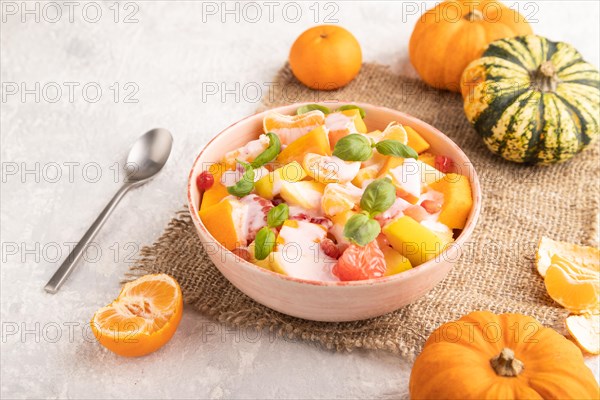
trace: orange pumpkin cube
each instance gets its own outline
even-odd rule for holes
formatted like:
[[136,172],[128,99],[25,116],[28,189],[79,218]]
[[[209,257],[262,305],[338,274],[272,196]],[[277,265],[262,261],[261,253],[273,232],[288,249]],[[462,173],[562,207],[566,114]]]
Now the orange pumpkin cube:
[[424,152],[430,148],[430,144],[419,134],[412,128],[408,126],[404,126],[408,137],[408,146],[414,149],[419,154]]
[[437,256],[444,249],[446,245],[438,235],[410,217],[406,216],[402,216],[385,226],[382,231],[393,248],[395,250],[408,259],[413,267],[421,264]]
[[233,250],[237,247],[247,244],[242,239],[238,231],[234,213],[236,214],[234,208],[238,205],[232,203],[239,201],[226,199],[223,201],[199,211],[199,215],[204,225],[216,240],[229,250]]
[[205,209],[220,202],[224,198],[228,196],[227,188],[222,184],[220,180],[222,175],[226,170],[225,164],[221,163],[215,163],[210,166],[207,170],[214,177],[214,182],[212,186],[208,189],[203,192],[201,200],[200,209],[201,210]]
[[470,183],[467,177],[454,173],[449,173],[443,178],[431,184],[430,188],[444,194],[444,200],[439,217],[439,221],[452,229],[463,229],[469,214],[473,205],[473,201]]
[[295,161],[299,163],[303,161],[305,154],[310,153],[315,153],[321,155],[331,155],[331,150],[327,133],[323,126],[319,126],[308,133],[295,140],[284,149],[281,152],[277,158],[277,162],[283,164],[287,164]]

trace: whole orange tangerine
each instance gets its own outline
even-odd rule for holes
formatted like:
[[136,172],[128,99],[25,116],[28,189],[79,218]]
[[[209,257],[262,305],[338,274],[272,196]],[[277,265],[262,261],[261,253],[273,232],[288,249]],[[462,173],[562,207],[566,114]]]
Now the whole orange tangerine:
[[333,90],[346,85],[359,73],[362,62],[362,54],[360,45],[354,36],[347,30],[341,27],[332,25],[320,25],[307,30],[298,37],[292,46],[289,57],[289,62],[292,70],[297,79],[309,88],[321,90]]

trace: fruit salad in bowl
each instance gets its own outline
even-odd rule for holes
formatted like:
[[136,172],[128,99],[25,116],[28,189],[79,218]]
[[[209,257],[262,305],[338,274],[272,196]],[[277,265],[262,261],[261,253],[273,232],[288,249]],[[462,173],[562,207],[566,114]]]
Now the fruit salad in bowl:
[[[460,254],[461,245],[472,230],[479,210],[480,192],[475,172],[462,151],[443,134],[423,122],[396,111],[364,104],[298,104],[267,111],[248,118],[228,128],[209,143],[197,159],[190,175],[188,194],[190,212],[207,252],[219,269],[234,285],[254,299],[276,310],[303,318],[335,321],[361,319],[385,313],[416,299],[443,278]],[[367,295],[368,301],[359,300]]]

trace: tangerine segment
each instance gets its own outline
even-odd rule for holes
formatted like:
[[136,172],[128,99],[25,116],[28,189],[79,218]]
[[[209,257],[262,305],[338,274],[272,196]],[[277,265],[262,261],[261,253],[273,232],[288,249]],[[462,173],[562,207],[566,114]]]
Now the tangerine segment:
[[408,137],[407,133],[405,129],[402,125],[397,124],[396,122],[391,122],[386,128],[383,132],[383,136],[382,140],[396,140],[406,145],[408,142]]
[[[380,136],[374,139],[376,143],[380,142],[383,140],[396,140],[403,144],[408,143],[408,137],[402,125],[399,125],[395,122],[391,122],[385,129]],[[387,170],[402,163],[402,158],[390,156],[385,156],[374,150],[373,156],[369,162],[369,164],[383,164],[382,171]]]
[[347,110],[341,111],[342,114],[353,117],[354,119],[354,126],[355,124],[356,130],[360,133],[367,133],[367,127],[363,119],[360,114],[360,110],[358,109],[349,109]]
[[350,183],[340,184],[336,183],[332,183],[325,186],[323,196],[321,202],[321,207],[326,216],[333,216],[349,210],[352,210],[360,201],[363,191]]
[[153,274],[144,276],[124,285],[118,297],[109,305],[98,310],[94,315],[91,321],[91,329],[102,346],[119,355],[130,357],[146,355],[157,350],[169,341],[175,332],[181,319],[183,310],[183,302],[182,293],[179,285],[175,279],[165,274]]
[[566,320],[566,326],[568,331],[582,349],[591,354],[600,354],[600,314],[596,314],[592,315],[588,314],[582,315],[570,315]]
[[282,144],[286,145],[290,144],[299,138],[325,123],[325,114],[319,110],[312,111],[298,115],[286,115],[274,112],[267,113],[263,121],[263,128],[265,133],[272,132],[277,134]]
[[380,168],[378,165],[369,165],[371,166],[364,167],[359,170],[356,176],[352,181],[354,185],[360,188],[365,188],[367,184],[374,180],[377,176]]
[[594,271],[600,272],[600,249],[588,246],[582,246],[566,242],[556,241],[546,237],[541,237],[536,255],[536,267],[541,276],[545,276],[547,270],[551,263],[552,255],[558,255],[568,259],[584,268]]
[[352,181],[356,176],[361,166],[360,162],[346,161],[334,156],[324,156],[314,153],[308,153],[303,157],[302,165],[308,176],[321,183],[346,183]]
[[586,312],[597,313],[600,309],[599,305],[600,297],[600,273],[582,267],[565,258],[555,255],[551,258],[551,263],[546,272],[545,283],[548,293],[554,300],[573,313],[582,313]]
[[329,132],[329,139],[331,148],[334,148],[339,139],[353,133],[366,133],[366,126],[360,115],[360,111],[357,109],[352,109],[339,112],[334,112],[327,115],[325,119],[325,125]]

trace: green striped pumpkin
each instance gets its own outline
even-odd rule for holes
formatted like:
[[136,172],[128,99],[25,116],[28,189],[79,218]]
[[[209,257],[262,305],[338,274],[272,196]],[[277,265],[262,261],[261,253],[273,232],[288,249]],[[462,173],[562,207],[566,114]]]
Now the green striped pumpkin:
[[598,69],[583,60],[581,54],[569,44],[551,41],[535,35],[530,35],[498,40],[490,44],[480,58],[470,63],[463,73],[461,84],[465,114],[490,150],[508,160],[521,163],[538,164],[549,164],[567,160],[591,144],[599,135],[600,90]]

